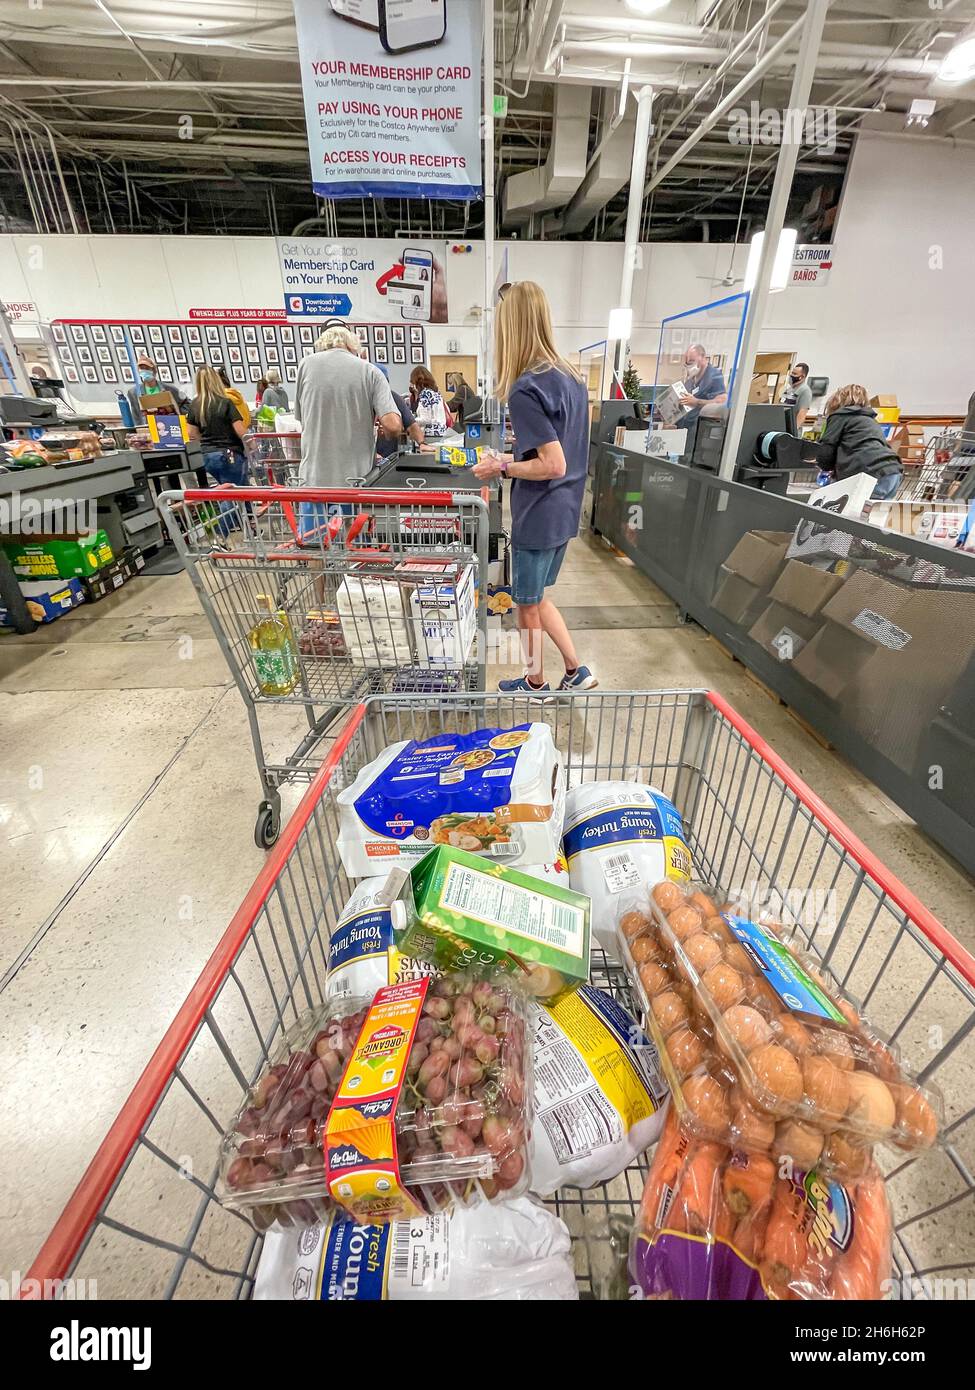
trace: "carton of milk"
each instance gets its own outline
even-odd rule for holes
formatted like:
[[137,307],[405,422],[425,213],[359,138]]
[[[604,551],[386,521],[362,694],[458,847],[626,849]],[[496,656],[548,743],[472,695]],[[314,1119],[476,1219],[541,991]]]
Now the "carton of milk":
[[414,569],[401,577],[410,580],[407,606],[412,619],[417,661],[420,665],[455,667],[463,666],[469,658],[474,641],[476,628],[476,601],[472,566],[440,564],[423,576]]

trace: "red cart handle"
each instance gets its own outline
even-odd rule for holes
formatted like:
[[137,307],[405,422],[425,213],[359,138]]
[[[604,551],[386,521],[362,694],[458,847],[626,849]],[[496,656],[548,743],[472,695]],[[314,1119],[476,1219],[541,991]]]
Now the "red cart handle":
[[[467,500],[450,491],[400,490],[377,490],[361,488],[326,489],[300,487],[287,489],[288,500],[293,503],[323,503],[397,505],[402,504],[415,508],[421,505],[451,506]],[[281,489],[272,487],[240,487],[229,486],[206,489],[190,489],[181,493],[181,500],[190,503],[201,503],[209,501],[258,502],[281,500]]]

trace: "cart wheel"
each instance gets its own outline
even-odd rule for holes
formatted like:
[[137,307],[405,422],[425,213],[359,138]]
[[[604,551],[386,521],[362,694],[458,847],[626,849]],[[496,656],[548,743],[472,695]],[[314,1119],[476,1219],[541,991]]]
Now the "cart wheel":
[[261,802],[255,828],[255,842],[258,848],[269,849],[273,846],[279,836],[280,828],[280,820],[274,808],[267,802]]

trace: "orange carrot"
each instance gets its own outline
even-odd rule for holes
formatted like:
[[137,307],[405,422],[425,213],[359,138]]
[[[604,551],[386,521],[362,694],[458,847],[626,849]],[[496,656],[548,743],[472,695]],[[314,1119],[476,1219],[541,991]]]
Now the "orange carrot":
[[727,1157],[727,1150],[714,1143],[693,1143],[687,1155],[680,1177],[675,1207],[679,1208],[686,1222],[686,1229],[692,1234],[727,1236],[734,1222],[729,1219],[721,1191],[720,1170]]
[[882,1297],[882,1285],[891,1275],[891,1222],[890,1209],[881,1175],[875,1169],[857,1184],[852,1195],[854,1214],[852,1242],[837,1261],[830,1284],[830,1297],[835,1299],[878,1300]]
[[681,1160],[688,1147],[687,1138],[681,1134],[679,1119],[675,1106],[670,1104],[664,1129],[656,1149],[646,1181],[641,1202],[641,1219],[643,1230],[650,1231],[657,1223],[665,1188],[674,1189],[681,1169]]
[[763,1209],[771,1202],[776,1176],[776,1168],[772,1161],[763,1155],[737,1152],[726,1166],[723,1177],[723,1192],[729,1208],[738,1219],[745,1218]]
[[820,1289],[819,1297],[826,1296],[826,1269],[822,1259],[810,1243],[809,1238],[814,1216],[803,1190],[798,1188],[789,1180],[780,1178],[776,1182],[771,1211],[765,1238],[761,1267],[763,1282],[771,1296],[783,1299],[809,1298],[816,1296],[815,1290]]

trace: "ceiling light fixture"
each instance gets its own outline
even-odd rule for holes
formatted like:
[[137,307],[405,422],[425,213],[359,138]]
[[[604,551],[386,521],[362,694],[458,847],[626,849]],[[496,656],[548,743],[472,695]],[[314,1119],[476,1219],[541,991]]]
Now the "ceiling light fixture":
[[963,83],[975,77],[975,28],[969,28],[960,35],[954,45],[943,59],[937,75],[938,80],[948,83]]
[[[773,265],[769,290],[774,293],[784,290],[789,283],[797,234],[795,228],[782,228]],[[751,239],[744,280],[744,290],[751,291],[755,288],[765,231],[758,231]]]
[[627,7],[637,13],[643,15],[651,14],[659,10],[664,8],[669,4],[669,0],[625,0]]

